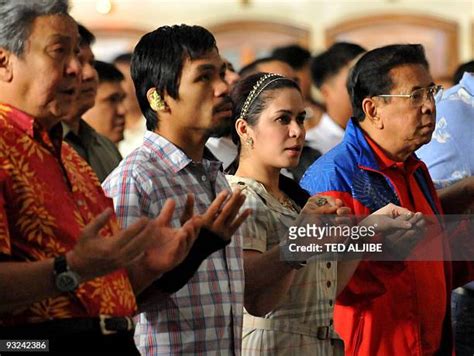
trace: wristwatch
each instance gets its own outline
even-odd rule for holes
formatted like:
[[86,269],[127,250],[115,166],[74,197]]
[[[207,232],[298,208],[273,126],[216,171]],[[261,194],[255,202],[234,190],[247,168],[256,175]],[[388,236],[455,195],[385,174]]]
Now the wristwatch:
[[54,268],[55,284],[59,291],[64,292],[70,292],[74,291],[78,287],[80,283],[80,279],[79,275],[70,269],[67,263],[66,257],[63,255],[55,258],[54,261]]

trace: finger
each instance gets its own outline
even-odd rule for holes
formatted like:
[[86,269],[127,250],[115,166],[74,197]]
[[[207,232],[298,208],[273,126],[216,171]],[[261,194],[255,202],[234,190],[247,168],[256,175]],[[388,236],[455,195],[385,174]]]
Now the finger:
[[252,214],[253,210],[251,209],[245,209],[234,221],[231,225],[229,230],[229,236],[225,238],[230,238],[235,232],[250,215]]
[[385,224],[381,224],[381,225],[385,225],[385,230],[400,229],[406,230],[412,228],[413,224],[406,220],[402,218],[397,219],[387,218],[386,219]]
[[351,226],[354,225],[353,222],[352,218],[349,216],[337,216],[335,219],[335,224],[338,225],[347,225]]
[[223,208],[216,218],[213,226],[224,226],[233,221],[233,220],[238,213],[241,207],[245,201],[246,197],[245,195],[240,193],[240,190],[235,190],[232,194],[229,200],[225,203]]
[[180,220],[181,226],[193,216],[195,199],[194,194],[190,193],[187,196],[185,205],[183,213]]
[[142,217],[125,229],[122,230],[118,235],[114,244],[120,249],[127,245],[134,238],[138,235],[147,227],[150,222],[148,218]]
[[352,212],[350,208],[348,207],[340,207],[336,210],[336,214],[339,216],[346,216],[351,214]]
[[411,217],[410,222],[415,225],[420,222],[423,223],[425,222],[425,218],[423,214],[421,212],[417,212]]
[[204,224],[206,225],[213,221],[216,215],[221,208],[222,205],[226,199],[229,193],[226,189],[225,191],[220,192],[214,200],[206,211],[202,216],[204,220]]
[[406,215],[413,216],[413,212],[405,208],[392,204],[392,215],[393,217],[397,217],[402,215]]
[[112,208],[107,208],[90,222],[85,226],[82,232],[82,238],[92,238],[97,237],[100,231],[107,223],[111,217],[113,212]]
[[175,208],[176,204],[174,200],[172,199],[167,199],[162,208],[157,218],[155,218],[156,221],[159,226],[170,226],[172,218]]

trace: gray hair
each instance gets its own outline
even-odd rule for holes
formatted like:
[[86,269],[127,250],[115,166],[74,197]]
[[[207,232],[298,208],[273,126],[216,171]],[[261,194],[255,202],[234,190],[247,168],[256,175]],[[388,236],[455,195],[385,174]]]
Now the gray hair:
[[23,54],[25,43],[29,37],[33,21],[38,17],[52,15],[68,15],[69,8],[69,4],[68,0],[0,0],[0,46],[19,56]]

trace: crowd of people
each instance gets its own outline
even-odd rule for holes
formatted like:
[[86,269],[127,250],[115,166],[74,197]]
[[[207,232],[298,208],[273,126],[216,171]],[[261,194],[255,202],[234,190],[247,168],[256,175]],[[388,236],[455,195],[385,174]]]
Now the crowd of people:
[[[473,355],[474,351],[474,256],[472,252],[473,224],[469,216],[448,232],[444,219],[447,214],[469,214],[474,207],[474,70],[472,61],[460,67],[448,91],[434,82],[422,44],[396,44],[368,50],[356,44],[340,42],[315,56],[297,45],[276,48],[271,55],[248,64],[238,72],[219,52],[214,36],[202,26],[177,25],[160,27],[142,36],[132,53],[118,56],[111,64],[94,59],[94,34],[70,17],[68,0],[0,0],[0,285],[0,340],[48,340],[50,351],[65,355],[69,352],[140,355]],[[383,259],[365,254],[350,258],[333,253],[293,259],[281,253],[288,245],[290,228],[303,226],[304,222],[374,230],[374,239],[387,249]],[[312,99],[312,82],[320,91],[324,104]],[[454,257],[460,249],[466,258]]]

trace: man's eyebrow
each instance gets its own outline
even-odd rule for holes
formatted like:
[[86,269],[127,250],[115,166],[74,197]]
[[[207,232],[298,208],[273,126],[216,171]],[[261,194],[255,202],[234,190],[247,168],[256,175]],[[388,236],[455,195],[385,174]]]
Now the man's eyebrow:
[[197,67],[197,71],[199,72],[212,70],[213,71],[217,70],[216,69],[215,65],[207,63],[206,64],[202,64]]
[[411,92],[412,91],[423,88],[427,88],[436,85],[434,84],[436,83],[432,82],[427,86],[414,86],[411,88]]
[[[58,41],[58,40],[63,42],[66,41],[70,41],[72,44],[74,39],[70,36],[59,33],[55,33],[50,36],[50,41]],[[76,39],[79,40],[79,38]]]

